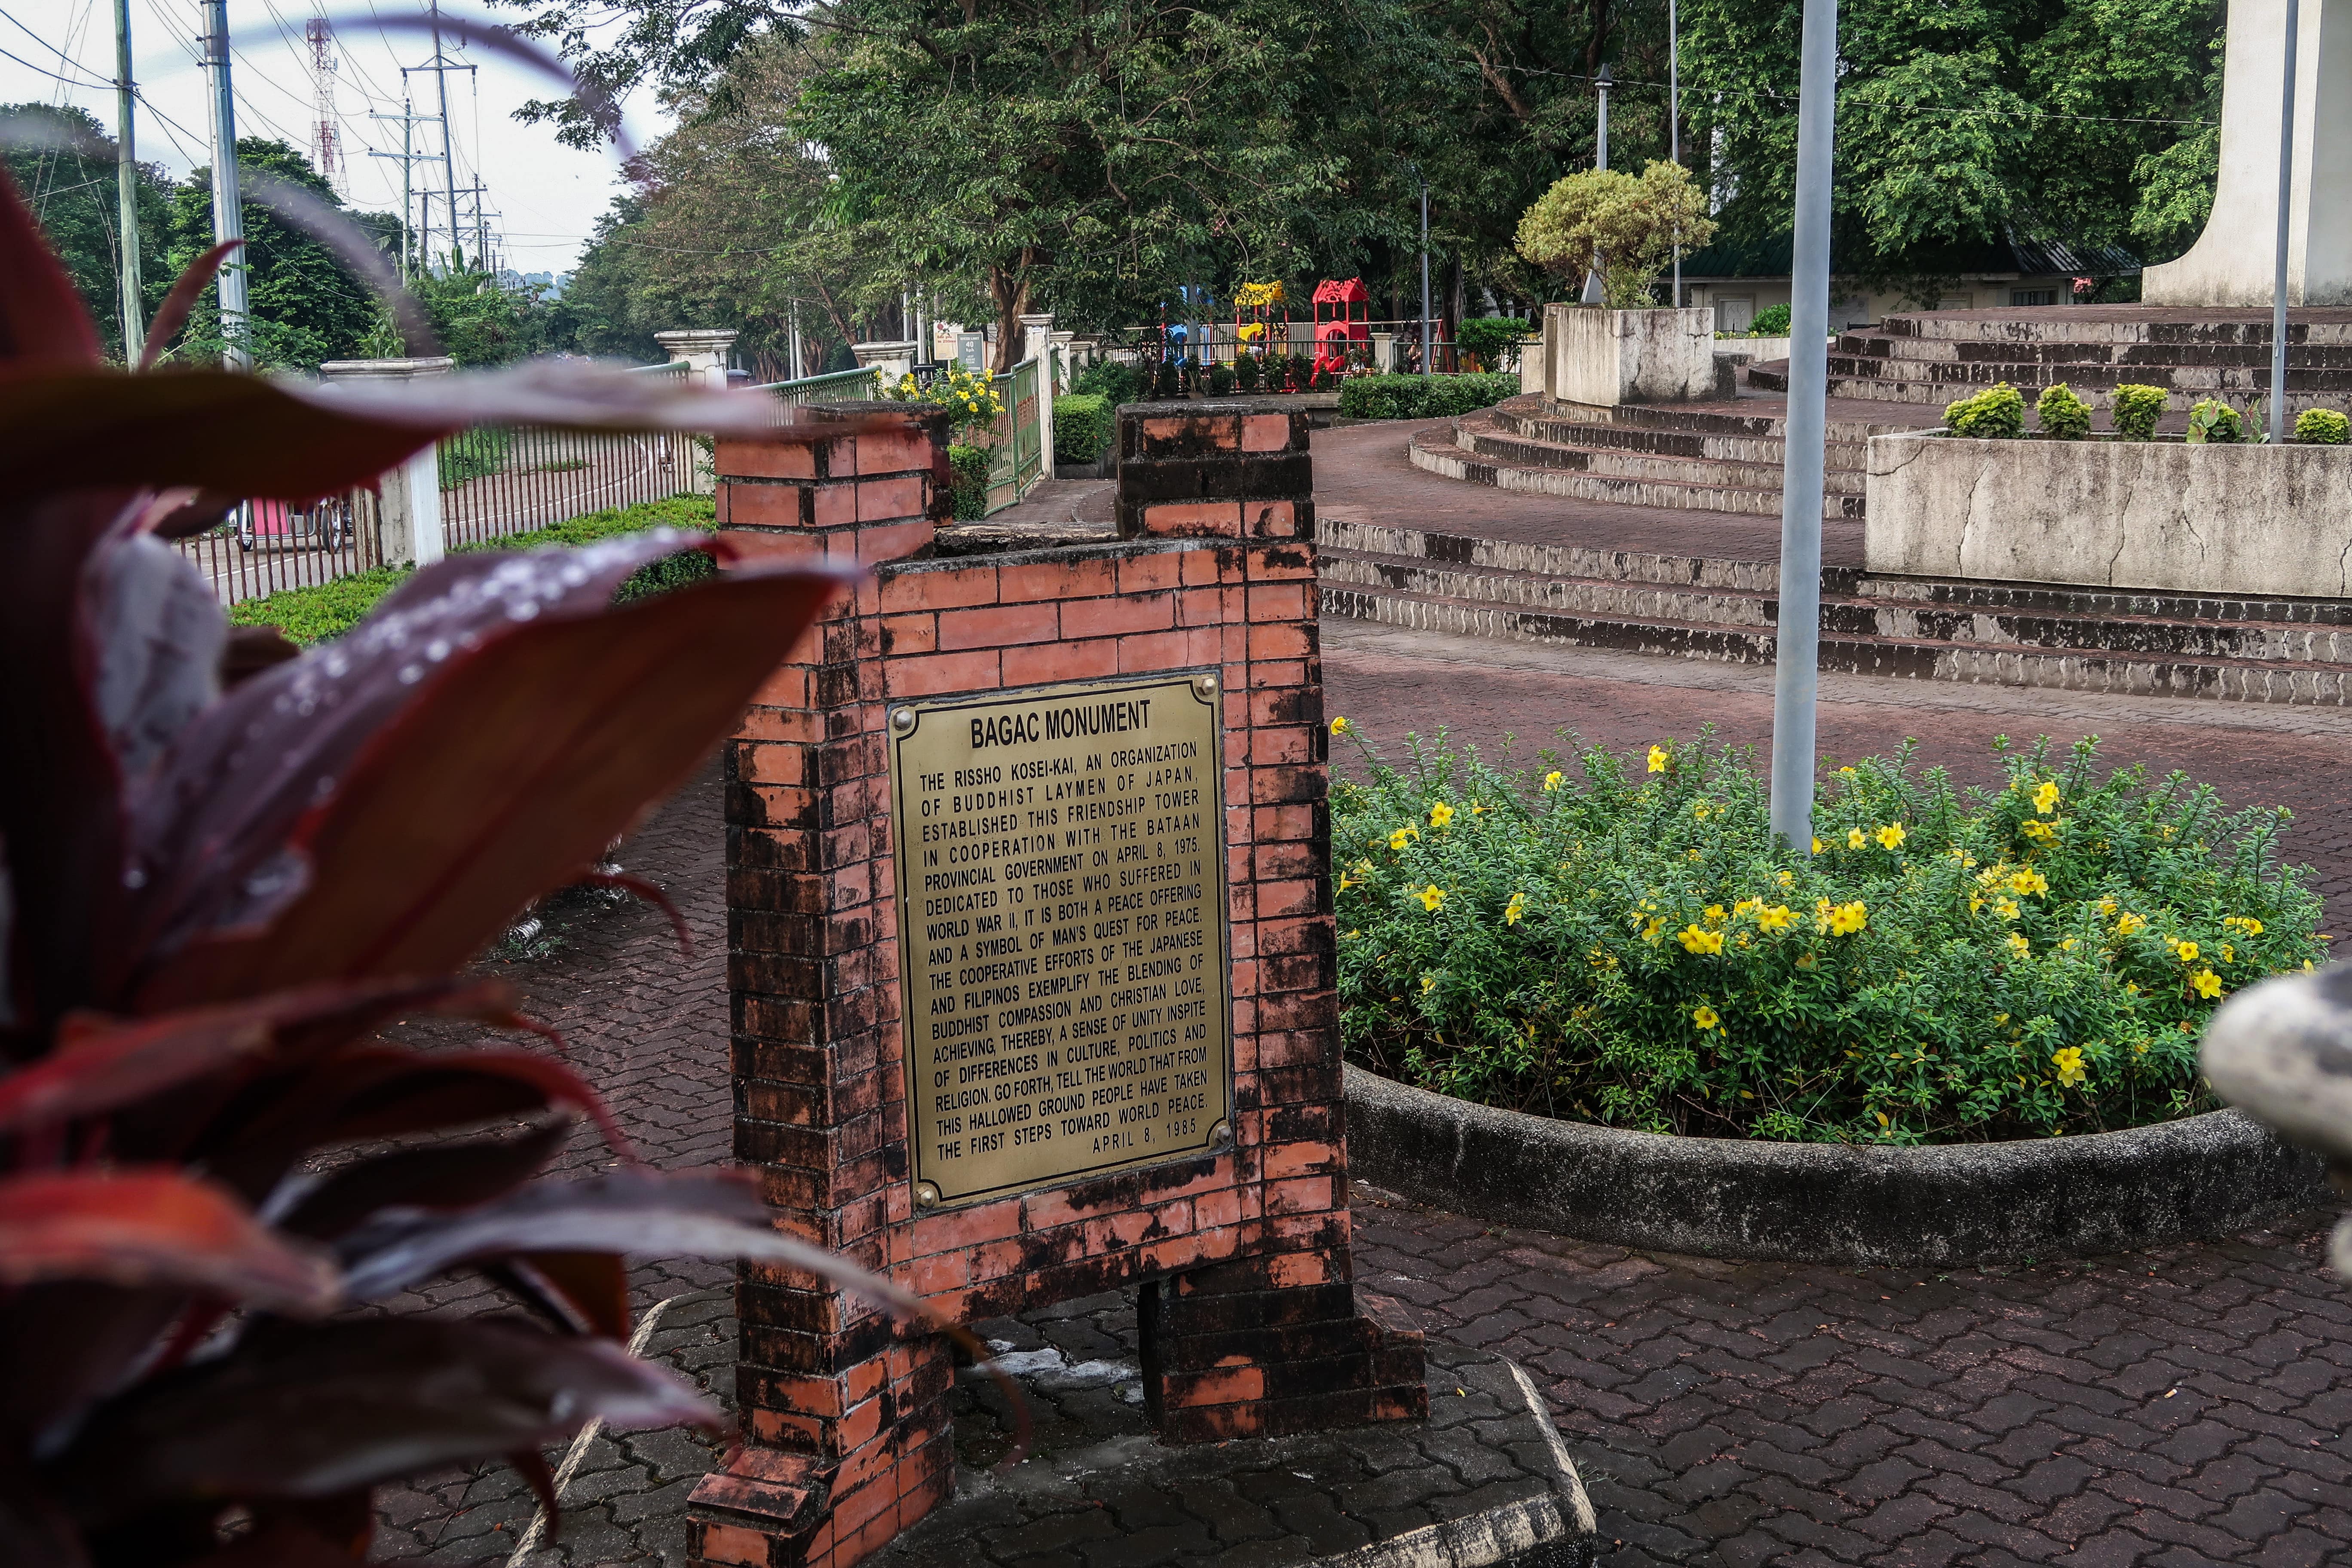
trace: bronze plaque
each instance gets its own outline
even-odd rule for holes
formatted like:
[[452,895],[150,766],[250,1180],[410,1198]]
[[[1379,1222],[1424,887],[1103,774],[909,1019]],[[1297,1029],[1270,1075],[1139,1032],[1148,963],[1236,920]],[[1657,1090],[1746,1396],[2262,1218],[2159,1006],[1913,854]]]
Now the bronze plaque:
[[889,721],[902,993],[915,1198],[921,1208],[970,1203],[1214,1149],[1231,1138],[1230,1004],[1219,690],[1214,674],[1190,674],[1042,687],[892,706]]

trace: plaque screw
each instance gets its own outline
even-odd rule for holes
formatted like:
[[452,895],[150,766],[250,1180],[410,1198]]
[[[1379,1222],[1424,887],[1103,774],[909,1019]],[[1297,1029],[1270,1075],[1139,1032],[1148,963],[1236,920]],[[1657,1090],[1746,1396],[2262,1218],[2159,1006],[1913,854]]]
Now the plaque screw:
[[928,1181],[920,1181],[914,1185],[914,1199],[917,1208],[926,1210],[937,1208],[941,1201],[941,1194],[935,1184]]
[[1231,1146],[1234,1136],[1231,1122],[1221,1119],[1210,1129],[1210,1142],[1213,1147],[1221,1149]]
[[1217,694],[1219,687],[1218,679],[1214,674],[1201,674],[1192,678],[1192,684],[1197,697],[1203,700],[1213,700]]
[[892,712],[889,721],[892,731],[901,735],[910,733],[916,726],[917,715],[912,708],[901,707]]

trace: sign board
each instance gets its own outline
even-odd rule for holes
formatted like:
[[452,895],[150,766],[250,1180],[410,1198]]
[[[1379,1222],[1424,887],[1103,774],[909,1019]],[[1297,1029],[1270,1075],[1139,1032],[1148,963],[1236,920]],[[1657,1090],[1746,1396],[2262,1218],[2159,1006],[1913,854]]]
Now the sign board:
[[888,725],[912,1178],[920,1209],[971,1203],[1209,1151],[1231,1141],[1231,1005],[1218,679],[1212,673],[1028,688],[893,706]]

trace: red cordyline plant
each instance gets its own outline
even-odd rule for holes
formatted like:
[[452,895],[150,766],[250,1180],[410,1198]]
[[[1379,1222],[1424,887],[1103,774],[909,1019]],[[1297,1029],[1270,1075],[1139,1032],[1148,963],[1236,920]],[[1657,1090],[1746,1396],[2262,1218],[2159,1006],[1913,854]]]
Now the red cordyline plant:
[[[751,566],[618,609],[610,598],[632,570],[688,542],[657,534],[578,549],[454,557],[419,571],[352,634],[309,653],[233,643],[215,592],[165,540],[218,519],[226,497],[310,497],[363,483],[437,437],[478,421],[773,432],[773,405],[550,367],[356,395],[212,371],[130,374],[104,369],[88,316],[5,174],[0,174],[0,1562],[56,1564],[341,1564],[366,1555],[374,1485],[438,1465],[507,1455],[548,1490],[539,1449],[597,1418],[622,1428],[710,1418],[689,1385],[628,1355],[624,1253],[751,1256],[905,1300],[773,1227],[751,1187],[728,1173],[656,1173],[629,1162],[588,1180],[532,1180],[581,1117],[628,1149],[592,1089],[544,1050],[409,1050],[375,1037],[384,1021],[435,1013],[524,1028],[507,990],[460,970],[532,898],[574,879],[709,751],[839,582],[821,572]],[[343,1312],[455,1268],[484,1271],[510,1296],[513,1314],[452,1322]],[[150,353],[171,336],[211,270],[200,264],[160,315]]]

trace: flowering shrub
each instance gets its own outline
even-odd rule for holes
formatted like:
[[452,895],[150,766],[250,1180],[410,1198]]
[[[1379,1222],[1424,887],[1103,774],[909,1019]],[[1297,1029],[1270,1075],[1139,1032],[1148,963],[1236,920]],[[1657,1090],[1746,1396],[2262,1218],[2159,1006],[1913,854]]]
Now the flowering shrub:
[[896,385],[884,387],[884,396],[894,401],[918,403],[948,410],[961,430],[991,426],[1003,411],[1003,400],[990,375],[970,371],[958,364],[948,364],[929,388],[920,387],[912,373],[903,374]]
[[1654,1131],[1824,1142],[1924,1142],[2010,1138],[2142,1125],[2213,1108],[2196,1074],[2197,1032],[2221,997],[2259,978],[2318,959],[2317,898],[2274,855],[2285,812],[2228,812],[2211,790],[2177,773],[2152,784],[2137,768],[2100,773],[2092,739],[2054,758],[2046,741],[2021,753],[1999,743],[2006,786],[1962,791],[1941,770],[1914,771],[1911,746],[1832,774],[1816,809],[1816,855],[1782,853],[1769,834],[1765,780],[1703,734],[1696,744],[1662,743],[1630,760],[1587,751],[1573,775],[1549,752],[1537,770],[1502,772],[1437,740],[1396,769],[1366,750],[1370,781],[1331,786],[1343,1035],[1349,1058],[1384,1074],[1469,1100]]

